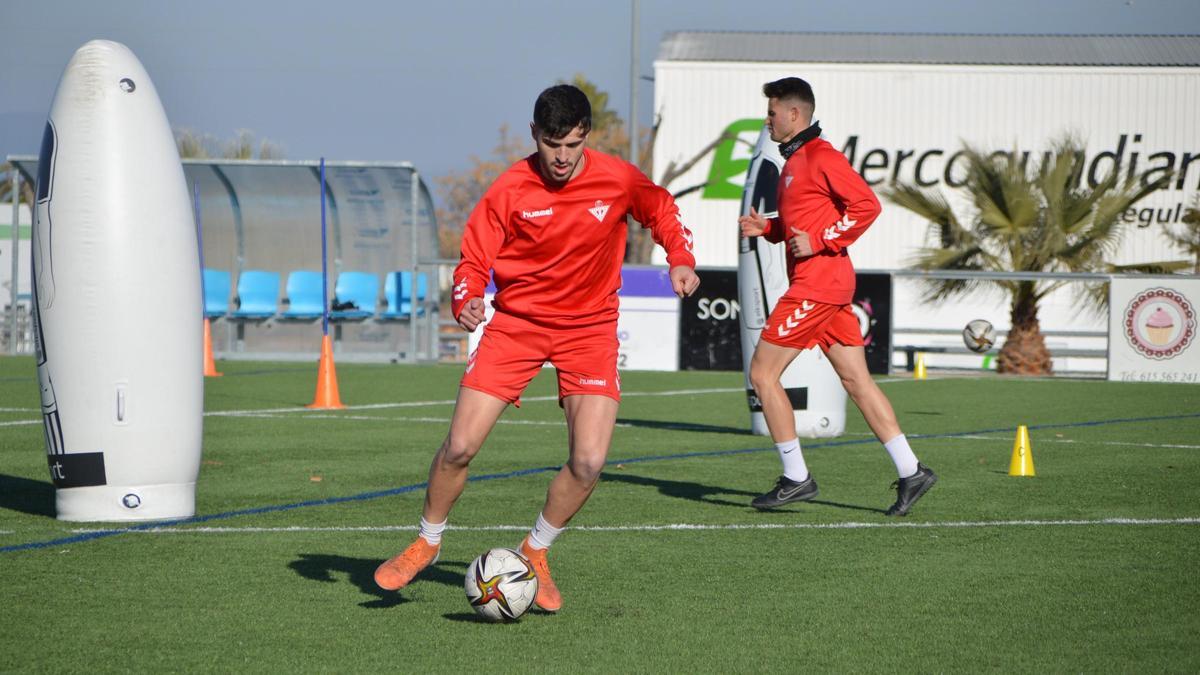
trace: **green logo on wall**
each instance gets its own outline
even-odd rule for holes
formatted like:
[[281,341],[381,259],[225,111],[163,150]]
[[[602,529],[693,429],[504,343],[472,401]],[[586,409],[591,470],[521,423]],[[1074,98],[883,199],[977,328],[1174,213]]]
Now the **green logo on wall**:
[[[756,139],[763,126],[763,120],[758,118],[736,120],[725,129],[724,134],[727,138],[719,144],[715,150],[706,186],[702,195],[702,199],[722,199],[741,200],[745,179],[751,160]],[[751,138],[745,138],[750,131]]]

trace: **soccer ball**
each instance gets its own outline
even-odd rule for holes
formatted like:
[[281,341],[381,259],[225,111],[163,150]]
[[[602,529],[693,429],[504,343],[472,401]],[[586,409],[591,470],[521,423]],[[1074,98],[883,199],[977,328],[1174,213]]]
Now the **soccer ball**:
[[538,582],[533,567],[527,559],[516,551],[505,548],[493,548],[475,559],[468,568],[464,580],[464,588],[471,607],[482,617],[490,621],[512,621],[524,614],[533,604],[538,588]]
[[995,331],[989,320],[977,319],[969,322],[962,331],[963,341],[967,348],[976,353],[986,353],[995,343]]

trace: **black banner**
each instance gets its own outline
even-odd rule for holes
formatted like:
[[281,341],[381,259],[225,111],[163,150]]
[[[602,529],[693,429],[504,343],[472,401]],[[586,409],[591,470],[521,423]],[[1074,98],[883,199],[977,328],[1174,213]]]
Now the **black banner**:
[[697,292],[681,301],[679,366],[680,370],[711,370],[742,371],[742,362],[737,277],[736,269],[696,269],[702,283]]
[[98,486],[106,485],[106,478],[103,453],[99,452],[85,453],[53,454],[47,456],[52,481],[56,488],[68,488]]
[[[740,306],[738,302],[737,271],[733,269],[697,269],[702,284],[696,294],[682,300],[680,322],[680,370],[719,370],[742,371],[740,331]],[[868,371],[873,374],[886,374],[890,372],[892,290],[891,275],[886,273],[858,273],[853,308],[863,330]]]
[[886,273],[857,273],[856,290],[853,301],[855,312],[863,329],[866,359],[869,372],[873,374],[889,374],[892,348],[891,323],[892,295],[891,275]]
[[[797,388],[785,388],[785,392],[791,404],[793,410],[798,411],[807,410],[808,387],[799,387]],[[762,412],[762,406],[756,392],[752,389],[747,389],[746,393],[749,407],[751,412]]]

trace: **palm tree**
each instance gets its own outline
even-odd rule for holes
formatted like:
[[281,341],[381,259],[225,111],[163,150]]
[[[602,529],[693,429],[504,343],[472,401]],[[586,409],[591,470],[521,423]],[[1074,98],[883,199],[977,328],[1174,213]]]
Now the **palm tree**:
[[[925,190],[910,184],[898,184],[882,193],[892,202],[928,220],[941,241],[942,248],[922,248],[913,258],[913,267],[923,270],[966,270],[1000,272],[1109,272],[1106,257],[1115,252],[1124,228],[1120,214],[1170,180],[1166,175],[1148,186],[1135,178],[1119,181],[1120,165],[1094,187],[1081,180],[1084,159],[1083,144],[1069,137],[1056,142],[1040,167],[1033,171],[1016,152],[987,154],[970,146],[964,148],[968,176],[962,188],[975,209],[961,221],[939,190]],[[1010,296],[1011,329],[996,361],[999,373],[1040,374],[1052,373],[1052,362],[1039,326],[1039,301],[1068,282],[1064,280],[992,280],[930,279],[924,299],[932,303],[988,285],[998,286]],[[1091,292],[1093,302],[1104,303],[1102,287]]]
[[1164,229],[1164,233],[1170,240],[1189,254],[1194,259],[1193,273],[1200,274],[1200,193],[1198,193],[1193,200],[1181,219],[1183,225],[1178,231],[1168,228]]

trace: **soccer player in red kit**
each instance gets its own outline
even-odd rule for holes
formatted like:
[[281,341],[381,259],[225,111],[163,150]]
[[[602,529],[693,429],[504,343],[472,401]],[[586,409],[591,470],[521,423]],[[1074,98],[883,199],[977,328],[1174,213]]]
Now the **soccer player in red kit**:
[[558,611],[562,599],[549,573],[546,550],[590,496],[605,463],[616,419],[620,394],[617,360],[618,289],[626,241],[626,214],[632,214],[667,252],[671,285],[678,296],[691,295],[698,287],[691,233],[684,227],[672,196],[627,161],[584,147],[592,123],[588,97],[577,87],[558,84],[543,91],[535,103],[531,128],[537,151],[508,169],[491,185],[468,219],[454,276],[452,311],[461,327],[472,332],[485,320],[483,295],[491,272],[496,286],[495,311],[467,365],[447,437],[432,460],[418,538],[403,552],[382,564],[375,573],[376,584],[389,591],[402,588],[437,558],[449,511],[465,487],[469,464],[508,405],[519,405],[520,393],[548,360],[557,369],[559,396],[568,428],[568,461],[550,483],[544,507],[520,549],[534,567],[540,585],[534,602],[545,611]]
[[816,101],[809,83],[793,76],[765,84],[762,91],[768,99],[767,125],[785,160],[778,187],[778,217],[767,219],[753,210],[739,219],[742,237],[762,236],[773,242],[786,242],[791,284],[766,321],[751,362],[750,378],[785,469],[773,489],[751,501],[754,507],[767,510],[790,502],[812,500],[819,491],[804,461],[794,423],[793,410],[779,378],[801,351],[819,344],[867,423],[892,458],[898,473],[897,500],[885,513],[902,517],[938,478],[916,458],[899,426],[893,408],[868,371],[859,323],[850,309],[857,280],[847,250],[880,214],[880,205],[874,193],[841,152],[820,137],[820,126],[811,121]]

